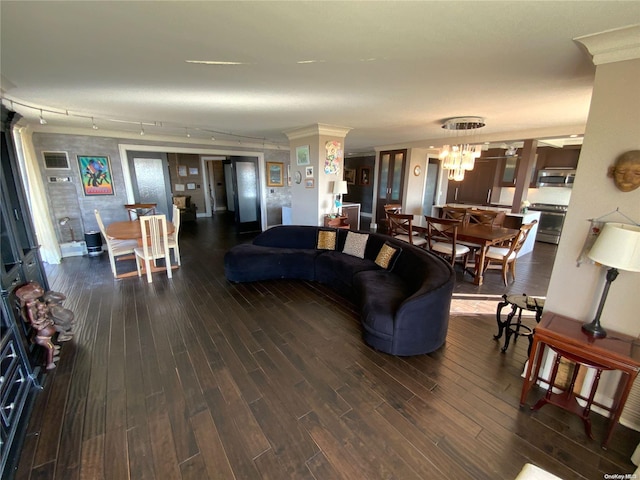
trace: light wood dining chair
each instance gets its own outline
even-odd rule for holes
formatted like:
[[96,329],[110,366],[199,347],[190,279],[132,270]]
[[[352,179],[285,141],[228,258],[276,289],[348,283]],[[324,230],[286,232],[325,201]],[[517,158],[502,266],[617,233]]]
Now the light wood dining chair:
[[404,241],[413,245],[423,247],[427,243],[426,239],[413,229],[413,214],[399,214],[388,212],[386,212],[389,223],[390,235],[397,239]]
[[511,271],[512,278],[515,282],[517,256],[533,227],[538,222],[534,219],[532,222],[521,226],[517,235],[510,242],[507,246],[490,246],[485,254],[485,264],[484,268],[485,272],[489,269],[501,269],[505,286],[508,285],[508,272]]
[[141,261],[144,261],[148,283],[152,283],[152,262],[155,266],[156,261],[160,259],[164,259],[168,278],[172,278],[172,274],[167,232],[166,215],[151,215],[139,217],[142,236],[142,246],[135,248],[136,263],[139,277],[141,276]]
[[105,227],[99,212],[96,208],[94,212],[100,231],[106,242],[112,272],[115,278],[117,275],[116,262],[116,257],[134,254],[134,251],[138,244],[137,240],[120,240],[109,237],[106,233]]
[[177,265],[181,265],[181,261],[179,248],[178,241],[178,235],[180,226],[181,218],[181,212],[179,207],[174,204],[172,210],[172,221],[174,228],[174,232],[168,235],[168,244],[169,250],[173,250],[174,258],[177,264]]
[[462,260],[463,272],[466,271],[469,256],[471,249],[467,246],[459,243],[457,239],[458,228],[462,225],[462,220],[451,219],[425,216],[427,227],[427,237],[428,249],[433,252],[448,259],[453,267],[459,256]]

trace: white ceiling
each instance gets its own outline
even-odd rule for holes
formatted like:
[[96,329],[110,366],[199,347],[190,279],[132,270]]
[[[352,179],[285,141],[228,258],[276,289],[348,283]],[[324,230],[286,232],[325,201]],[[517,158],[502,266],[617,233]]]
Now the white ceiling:
[[[78,126],[91,131],[91,116],[101,131],[139,132],[141,121],[146,133],[185,136],[188,128],[193,140],[210,142],[211,131],[260,138],[273,143],[289,145],[284,131],[319,123],[353,128],[345,139],[346,152],[372,151],[374,147],[408,144],[427,146],[447,136],[440,127],[443,120],[455,116],[482,116],[487,122],[481,133],[490,141],[510,141],[584,133],[595,69],[588,54],[573,38],[640,22],[640,2],[594,1],[538,2],[516,1],[502,2],[424,1],[404,2],[94,2],[19,2],[0,1],[2,94],[6,105],[13,99],[13,107],[42,130]],[[187,60],[240,62],[233,65],[190,64]],[[218,141],[252,140],[213,132]],[[47,125],[39,126],[39,111],[18,104],[44,109]]]

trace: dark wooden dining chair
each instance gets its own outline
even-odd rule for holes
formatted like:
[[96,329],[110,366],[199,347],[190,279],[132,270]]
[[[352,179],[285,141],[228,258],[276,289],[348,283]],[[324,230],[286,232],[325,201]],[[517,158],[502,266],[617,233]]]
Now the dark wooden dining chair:
[[501,226],[503,222],[506,215],[504,212],[495,210],[473,209],[468,210],[468,218],[469,224],[480,224],[494,226]]
[[457,238],[458,230],[462,225],[462,220],[425,216],[427,227],[427,242],[429,250],[448,259],[453,267],[459,257],[462,261],[463,271],[466,271],[469,255],[472,251],[469,247],[458,242]]
[[389,223],[390,235],[397,239],[401,240],[416,246],[424,247],[427,243],[426,239],[413,229],[413,214],[403,214],[387,212],[387,216]]
[[135,203],[133,204],[125,204],[124,206],[128,213],[129,217],[131,221],[135,220],[142,216],[151,215],[155,215],[156,213],[157,203]]
[[484,269],[485,273],[489,269],[501,269],[505,286],[508,285],[508,272],[511,271],[512,278],[515,282],[517,256],[533,227],[538,222],[534,219],[532,222],[521,226],[517,235],[511,240],[507,246],[490,246],[485,254],[485,264]]
[[442,218],[455,220],[459,220],[463,224],[467,224],[469,221],[468,208],[460,207],[444,206],[442,209],[442,215],[441,213]]
[[387,214],[389,212],[397,214],[402,213],[402,205],[400,204],[386,204],[383,206],[385,214],[384,222],[386,223],[385,228],[386,233],[390,235],[391,235],[391,233],[389,221]]

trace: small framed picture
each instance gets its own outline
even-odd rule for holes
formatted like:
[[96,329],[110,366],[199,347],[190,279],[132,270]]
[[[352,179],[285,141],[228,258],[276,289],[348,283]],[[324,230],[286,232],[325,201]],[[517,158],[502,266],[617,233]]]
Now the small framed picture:
[[187,175],[187,166],[183,165],[179,165],[178,164],[177,169],[178,176],[182,177],[186,177]]
[[314,179],[312,178],[309,178],[305,179],[305,188],[314,188]]
[[371,168],[369,167],[360,167],[358,170],[358,184],[364,186],[370,185],[371,179]]
[[174,187],[174,191],[178,192],[182,192],[185,191],[185,185],[183,184],[175,184]]
[[284,164],[280,162],[267,162],[266,166],[267,168],[267,186],[278,187],[284,187],[283,170]]
[[296,147],[296,152],[297,164],[298,166],[309,165],[310,163],[310,146],[308,145]]
[[349,184],[354,185],[356,182],[356,170],[354,169],[349,169],[345,168],[344,171],[344,180],[348,182],[346,183]]
[[196,183],[188,183],[186,184],[187,190],[195,190],[196,188]]
[[305,168],[305,177],[308,178],[312,178],[313,176],[313,166],[309,166]]
[[192,176],[197,176],[199,173],[199,171],[197,167],[189,167],[189,175]]

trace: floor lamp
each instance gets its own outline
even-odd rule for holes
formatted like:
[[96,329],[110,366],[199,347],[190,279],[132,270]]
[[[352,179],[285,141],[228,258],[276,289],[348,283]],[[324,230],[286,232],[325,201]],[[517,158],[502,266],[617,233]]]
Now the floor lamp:
[[335,196],[335,204],[337,211],[338,216],[342,216],[342,195],[348,193],[347,186],[347,181],[344,180],[340,181],[338,180],[334,182],[333,193]]
[[611,284],[618,276],[618,270],[640,272],[640,226],[617,223],[606,223],[588,254],[589,258],[607,268],[605,284],[594,320],[581,326],[583,331],[594,338],[606,338],[606,331],[600,324],[600,318]]

